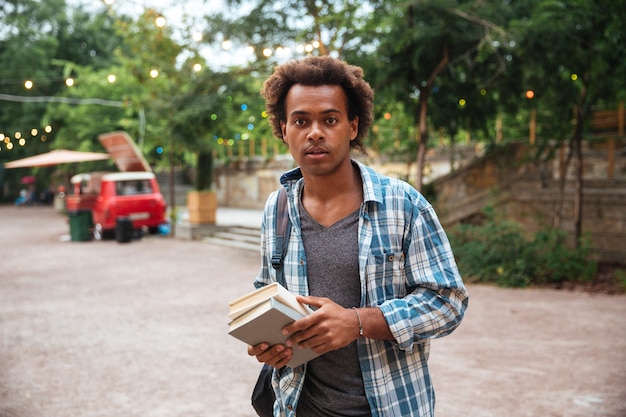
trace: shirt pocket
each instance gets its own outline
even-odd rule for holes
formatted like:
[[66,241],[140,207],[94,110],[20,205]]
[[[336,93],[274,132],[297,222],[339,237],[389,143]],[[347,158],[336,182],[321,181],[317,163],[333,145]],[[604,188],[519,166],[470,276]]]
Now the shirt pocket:
[[375,296],[379,302],[390,298],[402,298],[407,294],[404,264],[404,255],[402,252],[396,253],[390,252],[381,254],[371,253],[368,257],[368,261],[366,269],[368,282],[369,294]]

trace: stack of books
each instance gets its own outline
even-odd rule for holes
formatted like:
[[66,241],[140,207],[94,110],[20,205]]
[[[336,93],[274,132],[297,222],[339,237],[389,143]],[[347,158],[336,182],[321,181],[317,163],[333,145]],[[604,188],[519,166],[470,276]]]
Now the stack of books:
[[[296,296],[277,283],[273,283],[237,298],[229,303],[229,334],[234,337],[252,346],[265,342],[272,346],[278,344],[284,344],[289,336],[283,335],[282,329],[289,324],[313,312],[309,307],[297,301]],[[294,346],[292,350],[293,355],[287,366],[296,367],[320,355],[309,349],[304,349]]]

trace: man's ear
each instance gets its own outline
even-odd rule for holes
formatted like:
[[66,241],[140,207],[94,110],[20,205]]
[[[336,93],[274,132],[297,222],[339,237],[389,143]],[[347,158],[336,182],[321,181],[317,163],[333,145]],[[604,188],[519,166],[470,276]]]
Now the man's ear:
[[355,140],[358,135],[359,119],[357,115],[351,122],[350,120],[351,136],[351,141]]
[[288,146],[289,146],[289,144],[285,138],[287,137],[287,123],[284,122],[280,122],[280,133],[281,133],[283,137],[280,139],[282,139],[284,144]]

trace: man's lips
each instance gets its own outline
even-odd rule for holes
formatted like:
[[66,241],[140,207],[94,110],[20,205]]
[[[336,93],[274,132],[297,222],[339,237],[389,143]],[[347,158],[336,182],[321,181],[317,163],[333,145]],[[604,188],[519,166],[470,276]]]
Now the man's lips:
[[306,149],[305,154],[310,155],[314,155],[325,154],[329,152],[326,149],[317,147],[315,148]]

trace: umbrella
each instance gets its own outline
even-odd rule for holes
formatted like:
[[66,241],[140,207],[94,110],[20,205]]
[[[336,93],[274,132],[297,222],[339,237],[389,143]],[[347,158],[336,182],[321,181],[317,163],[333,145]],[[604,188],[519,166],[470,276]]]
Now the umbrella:
[[49,152],[9,162],[5,164],[5,168],[13,168],[34,167],[51,166],[59,164],[73,163],[109,159],[110,155],[106,153],[84,152],[68,150],[54,150]]
[[35,177],[31,175],[32,176],[25,176],[21,178],[21,184],[34,184],[36,181]]

